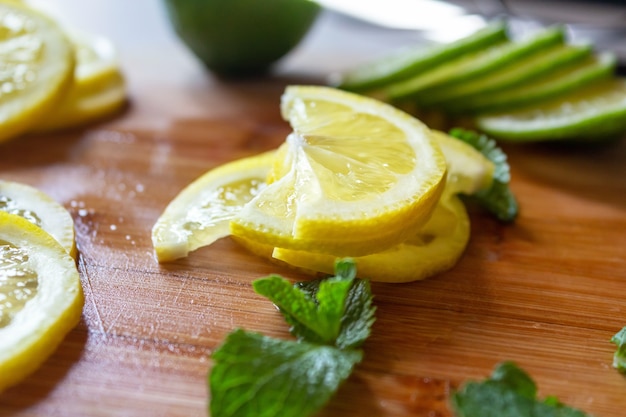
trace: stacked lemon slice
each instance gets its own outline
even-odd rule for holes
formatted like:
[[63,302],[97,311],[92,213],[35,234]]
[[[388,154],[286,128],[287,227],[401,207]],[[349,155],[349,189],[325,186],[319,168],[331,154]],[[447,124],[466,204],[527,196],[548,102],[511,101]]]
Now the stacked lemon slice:
[[73,219],[63,207],[48,196],[35,188],[14,182],[0,181],[0,376],[0,391],[17,383],[34,371],[54,352],[65,336],[79,322],[83,304],[83,296],[79,276],[74,259],[76,252]]
[[490,187],[493,176],[494,165],[474,148],[443,133],[432,131],[416,119],[382,102],[327,87],[289,86],[282,98],[281,109],[284,118],[290,122],[293,131],[276,151],[230,163],[207,173],[174,198],[154,226],[152,236],[158,260],[162,262],[185,256],[191,251],[229,234],[253,252],[279,262],[311,272],[332,273],[337,257],[353,257],[362,276],[378,281],[401,282],[421,279],[452,267],[464,251],[471,231],[465,207],[458,197],[458,193],[471,194]]
[[115,52],[109,40],[83,34],[68,34],[55,20],[21,2],[5,0],[0,0],[0,60],[2,67],[0,73],[0,142],[34,131],[49,130],[72,127],[102,118],[120,109],[125,102],[126,96],[122,74],[115,57]]

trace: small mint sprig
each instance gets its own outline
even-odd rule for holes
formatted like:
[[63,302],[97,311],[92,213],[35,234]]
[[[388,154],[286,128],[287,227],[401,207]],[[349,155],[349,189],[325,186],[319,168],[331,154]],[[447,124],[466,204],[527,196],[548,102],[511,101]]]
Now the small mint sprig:
[[459,417],[534,417],[538,416],[547,417],[592,417],[582,411],[565,405],[553,396],[549,396],[542,400],[537,397],[537,386],[529,375],[512,362],[504,362],[495,367],[491,377],[481,382],[472,381],[465,384],[460,391],[453,393],[452,404]]
[[615,344],[617,348],[614,354],[613,362],[613,366],[619,371],[626,374],[626,326],[617,333],[611,338],[611,342]]
[[257,333],[238,329],[228,335],[225,341],[213,354],[214,365],[209,376],[209,385],[211,393],[210,410],[212,416],[229,417],[248,417],[308,416],[323,407],[352,372],[355,365],[363,359],[363,353],[359,348],[369,335],[375,312],[369,282],[356,278],[356,266],[352,260],[340,260],[335,267],[335,277],[292,285],[289,281],[275,274],[252,282],[254,290],[269,299],[279,308],[297,341],[276,339]]
[[480,152],[488,159],[493,162],[495,167],[492,184],[490,188],[476,193],[466,198],[473,200],[478,204],[494,215],[500,220],[506,222],[512,222],[517,216],[519,211],[519,207],[516,199],[509,187],[510,177],[510,169],[507,160],[507,156],[501,148],[497,146],[496,141],[483,134],[460,128],[454,128],[449,131],[449,135],[458,139],[470,145]]

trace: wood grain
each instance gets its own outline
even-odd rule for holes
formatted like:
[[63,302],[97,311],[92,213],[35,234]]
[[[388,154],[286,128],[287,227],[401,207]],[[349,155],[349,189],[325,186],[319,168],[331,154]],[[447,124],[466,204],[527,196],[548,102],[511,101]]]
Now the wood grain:
[[[62,15],[86,25],[92,22],[118,43],[131,98],[126,111],[107,121],[67,132],[25,137],[0,145],[0,178],[36,185],[67,207],[75,221],[79,252],[78,265],[86,297],[82,321],[56,352],[34,375],[0,395],[0,417],[77,416],[205,416],[208,399],[206,377],[211,365],[210,354],[230,331],[239,326],[278,337],[289,337],[281,317],[270,303],[253,293],[249,282],[274,271],[295,280],[306,278],[252,256],[228,238],[172,264],[157,265],[151,248],[150,229],[168,202],[189,182],[218,164],[276,147],[290,131],[278,112],[279,96],[289,83],[324,83],[326,71],[361,60],[347,44],[352,38],[339,39],[332,34],[345,30],[336,19],[325,19],[277,75],[256,80],[226,81],[211,77],[173,39],[153,2],[97,2],[105,18],[99,19],[69,1],[49,1]],[[320,416],[453,416],[447,403],[451,392],[466,380],[485,378],[499,361],[514,360],[534,377],[542,395],[556,395],[564,402],[600,417],[621,417],[626,406],[626,379],[611,367],[614,346],[608,339],[626,324],[626,149],[625,140],[599,147],[534,146],[506,146],[512,169],[512,187],[521,202],[521,215],[514,225],[504,225],[471,206],[472,236],[466,252],[455,269],[425,281],[406,284],[373,284],[378,319],[364,348],[366,358]],[[134,12],[143,10],[153,18],[139,35],[125,28]]]

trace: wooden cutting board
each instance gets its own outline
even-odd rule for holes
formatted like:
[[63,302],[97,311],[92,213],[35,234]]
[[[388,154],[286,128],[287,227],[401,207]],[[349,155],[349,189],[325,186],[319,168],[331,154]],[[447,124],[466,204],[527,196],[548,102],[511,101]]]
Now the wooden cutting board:
[[[79,252],[78,265],[86,298],[82,321],[47,362],[23,383],[0,394],[0,416],[22,417],[77,416],[205,416],[208,399],[206,376],[211,367],[210,353],[236,326],[278,337],[289,338],[285,324],[273,306],[251,290],[250,281],[274,272],[297,281],[307,277],[252,256],[227,238],[169,265],[158,265],[153,255],[149,231],[168,202],[187,184],[217,164],[275,148],[290,131],[278,114],[279,97],[287,83],[324,83],[324,66],[359,60],[345,40],[338,45],[328,32],[346,30],[337,19],[324,20],[279,76],[243,81],[220,81],[207,73],[170,37],[154,2],[100,2],[102,20],[68,2],[50,2],[69,17],[105,32],[117,42],[128,83],[130,100],[127,110],[110,120],[68,132],[25,137],[0,145],[0,178],[24,182],[39,187],[67,207],[75,221]],[[626,140],[601,147],[531,146],[506,146],[512,170],[512,188],[519,199],[522,211],[516,223],[505,226],[479,210],[471,209],[472,237],[464,256],[454,269],[429,280],[405,284],[373,284],[378,317],[364,349],[366,358],[320,416],[453,416],[447,403],[451,392],[466,380],[486,378],[499,361],[513,360],[534,376],[542,396],[555,395],[566,403],[601,417],[622,417],[626,406],[626,378],[611,367],[614,346],[608,341],[626,322]],[[148,17],[142,31],[131,31],[124,26],[136,10],[144,10]]]

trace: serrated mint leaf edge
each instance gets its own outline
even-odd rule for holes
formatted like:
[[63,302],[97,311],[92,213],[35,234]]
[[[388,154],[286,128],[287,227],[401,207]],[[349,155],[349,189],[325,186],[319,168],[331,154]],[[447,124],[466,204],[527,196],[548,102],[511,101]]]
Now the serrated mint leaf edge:
[[[513,362],[508,361],[496,365],[492,376],[481,382],[473,381],[466,382],[459,390],[455,391],[451,397],[451,404],[459,417],[593,417],[583,411],[563,404],[555,396],[549,396],[542,400],[528,396],[528,384],[536,385],[530,376]],[[522,384],[512,383],[516,378],[522,378]],[[521,391],[517,390],[521,385]]]
[[270,276],[253,281],[252,284],[254,291],[267,298],[279,308],[290,324],[294,325],[295,323],[309,330],[310,332],[306,332],[308,337],[312,339],[310,331],[317,336],[312,342],[333,345],[338,333],[338,324],[332,322],[326,314],[327,312],[319,308],[318,302],[301,290],[293,285],[291,282],[279,275],[270,275]]
[[371,329],[375,321],[375,316],[376,308],[373,304],[373,296],[371,292],[370,282],[366,280],[354,279],[346,301],[346,307],[342,319],[340,332],[336,342],[338,347],[342,349],[352,349],[361,347],[371,333]]

